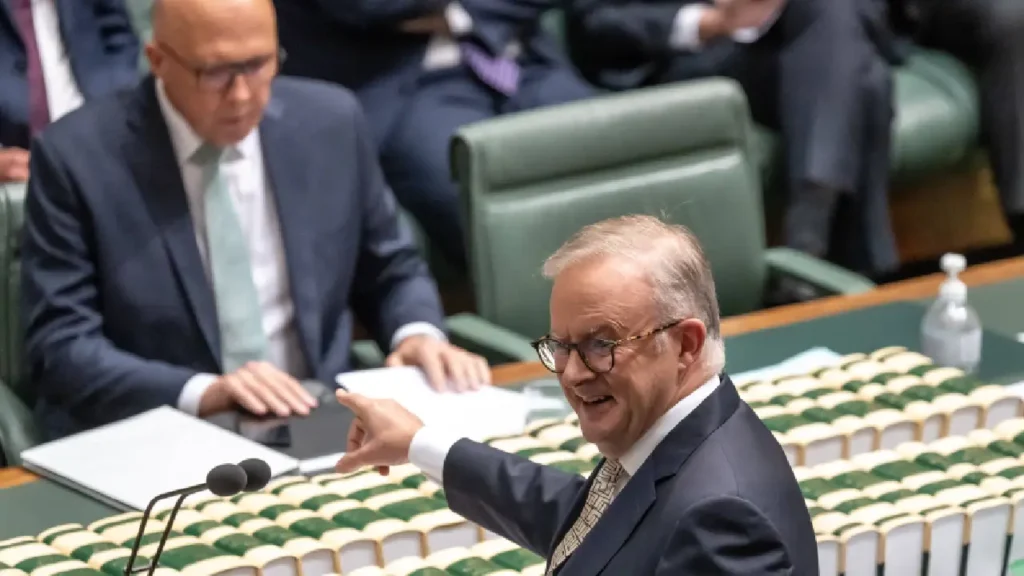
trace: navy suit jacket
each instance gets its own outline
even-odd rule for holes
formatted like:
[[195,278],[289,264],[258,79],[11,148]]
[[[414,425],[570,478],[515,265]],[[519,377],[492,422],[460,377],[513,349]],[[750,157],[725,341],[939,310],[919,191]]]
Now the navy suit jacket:
[[[55,0],[63,43],[75,79],[84,98],[90,99],[128,86],[138,81],[139,42],[134,31],[123,0]],[[26,76],[27,65],[25,47],[17,24],[10,10],[8,0],[0,0],[0,145],[28,148],[30,143],[28,122],[29,114],[29,89]]]
[[[560,576],[778,575],[809,576],[818,574],[817,546],[809,514],[796,479],[780,445],[754,413],[739,397],[729,377],[723,375],[720,387],[666,437],[617,496],[577,550],[559,569]],[[444,488],[451,510],[549,559],[559,541],[579,515],[594,475],[588,480],[467,440],[460,440],[447,455],[444,465]]]
[[[150,77],[133,89],[93,101],[55,123],[36,142],[32,155],[23,244],[23,304],[29,373],[39,395],[38,410],[45,427],[54,436],[121,419],[159,405],[175,405],[185,382],[198,372],[221,373],[219,336],[213,294],[201,261],[180,171]],[[348,368],[354,311],[386,351],[394,331],[409,322],[424,321],[443,327],[442,310],[434,284],[408,230],[398,222],[395,200],[383,180],[358,103],[345,89],[313,81],[282,78],[275,81],[272,96],[259,129],[268,177],[274,191],[301,348],[315,378],[328,383]]]
[[[321,79],[349,87],[359,96],[378,140],[382,140],[414,90],[424,71],[423,61],[430,38],[426,35],[409,34],[398,30],[402,22],[425,15],[440,13],[451,0],[356,0],[341,2],[334,0],[275,0],[281,43],[289,55],[282,67],[285,74]],[[458,0],[473,21],[471,39],[493,54],[501,54],[512,40],[519,40],[529,58],[545,62],[568,62],[552,38],[539,31],[540,14],[557,4],[552,0]]]

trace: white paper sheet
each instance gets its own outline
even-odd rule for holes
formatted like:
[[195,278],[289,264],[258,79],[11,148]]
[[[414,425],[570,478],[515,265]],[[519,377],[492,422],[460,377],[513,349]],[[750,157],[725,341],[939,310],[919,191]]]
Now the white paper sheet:
[[352,392],[372,398],[391,398],[419,417],[427,425],[442,428],[470,438],[480,440],[490,437],[522,433],[525,427],[530,410],[535,408],[523,394],[487,385],[476,391],[459,393],[453,392],[440,393],[432,389],[422,371],[414,367],[400,367],[360,371],[341,374],[337,378],[337,382]]
[[833,365],[843,356],[825,347],[817,347],[805,351],[779,363],[774,365],[738,374],[730,374],[731,379],[737,383],[745,383],[757,380],[772,379],[787,376],[805,374],[821,368]]

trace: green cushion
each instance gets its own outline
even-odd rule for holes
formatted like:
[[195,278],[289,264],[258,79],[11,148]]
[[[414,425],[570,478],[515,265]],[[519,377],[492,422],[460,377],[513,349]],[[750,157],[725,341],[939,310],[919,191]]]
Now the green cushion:
[[20,396],[28,400],[27,391],[23,385],[22,363],[23,353],[23,337],[20,324],[20,256],[21,232],[24,220],[24,206],[26,187],[22,182],[15,184],[0,184],[0,380],[4,381]]

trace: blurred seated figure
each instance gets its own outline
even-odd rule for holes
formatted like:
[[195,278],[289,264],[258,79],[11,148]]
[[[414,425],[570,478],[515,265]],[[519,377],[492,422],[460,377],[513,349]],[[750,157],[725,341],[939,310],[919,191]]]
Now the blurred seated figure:
[[591,95],[592,89],[577,75],[554,40],[539,30],[539,16],[550,4],[533,0],[352,0],[277,0],[282,44],[288,55],[282,73],[336,82],[354,90],[364,108],[380,151],[383,170],[400,203],[416,217],[431,241],[455,268],[464,269],[466,260],[461,203],[449,169],[449,140],[460,126],[510,112],[579,99]]
[[139,44],[122,0],[0,0],[0,183],[28,180],[30,139],[53,121],[81,105],[84,100],[112,92],[138,81],[137,65]]
[[54,124],[35,141],[25,212],[22,292],[28,373],[36,388],[41,426],[51,439],[125,418],[163,405],[202,417],[235,409],[277,417],[307,414],[317,401],[299,383],[307,378],[332,385],[337,374],[350,369],[352,329],[356,315],[388,355],[389,366],[420,365],[435,386],[473,387],[490,379],[485,360],[448,344],[437,290],[381,175],[376,152],[354,96],[342,87],[292,78],[277,78],[279,50],[272,0],[158,0],[154,7],[154,38],[145,48],[154,74],[133,89],[91,101]]
[[873,275],[890,270],[899,264],[888,212],[889,159],[893,85],[890,63],[892,47],[882,33],[888,32],[881,7],[869,0],[638,0],[568,0],[567,28],[572,51],[586,78],[606,88],[617,90],[718,75],[735,78],[747,93],[754,119],[780,132],[785,150],[788,194],[784,222],[784,244],[819,257],[829,257],[850,268]]
[[983,142],[986,146],[1006,217],[1014,234],[1017,252],[1024,253],[1024,3],[1020,0],[889,0],[893,26],[897,32],[909,36],[922,45],[947,51],[966,62],[975,72],[980,86]]

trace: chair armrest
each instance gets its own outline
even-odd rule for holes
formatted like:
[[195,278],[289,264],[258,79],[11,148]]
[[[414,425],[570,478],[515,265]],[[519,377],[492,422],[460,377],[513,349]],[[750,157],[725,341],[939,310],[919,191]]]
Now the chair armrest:
[[497,365],[513,362],[536,361],[538,356],[526,337],[492,323],[474,314],[462,313],[447,318],[447,326],[451,342],[469,351],[485,357],[490,365]]
[[821,291],[831,295],[847,295],[872,291],[876,286],[871,280],[859,274],[809,255],[789,248],[771,248],[766,251],[765,259],[770,271],[774,274],[786,276],[806,283]]
[[7,466],[21,465],[20,452],[38,444],[40,440],[33,414],[18,396],[4,383],[0,381],[0,451],[6,461]]
[[353,369],[371,369],[383,367],[385,362],[385,356],[375,342],[371,340],[361,340],[353,343],[351,350],[351,356],[353,364]]

